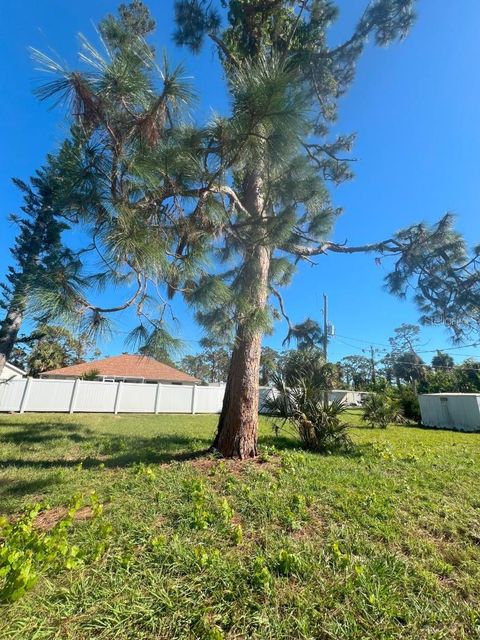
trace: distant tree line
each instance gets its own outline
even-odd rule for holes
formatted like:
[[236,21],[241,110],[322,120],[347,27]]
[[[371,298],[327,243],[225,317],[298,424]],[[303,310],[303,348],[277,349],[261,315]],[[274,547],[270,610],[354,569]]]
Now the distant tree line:
[[[425,362],[417,352],[420,339],[420,329],[417,325],[403,324],[395,330],[390,342],[390,350],[380,358],[379,350],[371,348],[368,355],[349,355],[334,363],[326,363],[320,346],[323,336],[317,321],[308,318],[304,322],[291,326],[285,345],[295,343],[295,348],[280,351],[268,346],[262,348],[259,377],[259,385],[268,386],[273,384],[279,375],[288,382],[296,379],[300,372],[304,373],[322,389],[347,388],[363,391],[390,391],[401,397],[406,396],[411,403],[418,393],[434,393],[447,392],[480,393],[480,362],[470,357],[457,365],[451,355],[439,350],[433,356],[430,363]],[[98,358],[100,354],[93,341],[85,334],[76,335],[64,327],[39,323],[30,334],[20,336],[10,358],[11,362],[34,377],[45,371],[73,365]],[[231,352],[228,346],[217,346],[205,340],[199,353],[186,355],[175,363],[164,349],[141,348],[139,352],[182,370],[196,377],[204,383],[226,383]]]
[[389,340],[391,349],[380,360],[375,358],[377,351],[371,349],[371,358],[364,355],[350,355],[345,357],[338,363],[340,379],[348,386],[360,390],[374,390],[393,385],[399,390],[407,386],[417,393],[456,392],[480,392],[480,362],[473,358],[468,358],[461,363],[456,364],[452,356],[445,352],[438,350],[432,358],[430,364],[424,361],[419,353],[420,329],[419,325],[403,324],[394,331],[394,336]]
[[100,352],[86,335],[82,334],[76,336],[64,327],[44,324],[38,324],[30,334],[19,337],[10,359],[12,363],[25,371],[29,376],[36,377],[42,372],[85,362],[99,356]]

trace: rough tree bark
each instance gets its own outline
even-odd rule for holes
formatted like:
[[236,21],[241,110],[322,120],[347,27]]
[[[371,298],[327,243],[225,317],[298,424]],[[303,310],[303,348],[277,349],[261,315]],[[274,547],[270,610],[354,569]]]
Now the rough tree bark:
[[23,319],[25,309],[25,305],[20,304],[11,304],[8,309],[6,316],[0,327],[0,373],[2,372],[8,358],[9,358],[17,339]]
[[[225,457],[248,458],[257,456],[259,377],[262,334],[262,330],[251,325],[247,319],[239,319],[227,380],[222,410],[219,420],[216,437],[213,446]],[[258,242],[253,241],[244,269],[243,277],[244,287],[243,294],[248,301],[250,309],[263,311],[267,307],[269,272],[271,257],[270,248],[262,244],[262,222],[265,214],[264,209],[263,181],[259,173],[249,173],[243,183],[244,207],[257,222]]]
[[[262,334],[260,330],[245,329],[242,325],[239,325],[230,364],[222,410],[219,421],[217,435],[213,445],[224,457],[237,457],[242,459],[257,456],[258,413],[259,379]],[[267,301],[268,283],[268,274],[270,262],[270,253],[267,247],[258,247],[249,264],[256,273],[256,278],[251,284],[251,290],[256,299],[257,308],[264,309]]]

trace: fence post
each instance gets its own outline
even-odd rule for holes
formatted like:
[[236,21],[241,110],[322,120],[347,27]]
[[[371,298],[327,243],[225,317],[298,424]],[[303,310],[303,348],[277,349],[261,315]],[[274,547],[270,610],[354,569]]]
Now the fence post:
[[195,407],[196,389],[197,385],[195,383],[192,387],[192,391],[191,408],[191,414],[195,414]]
[[26,383],[23,393],[20,405],[19,412],[20,413],[24,413],[26,409],[27,404],[31,386],[33,379],[34,378],[28,377]]
[[73,385],[72,389],[72,393],[70,401],[69,409],[69,413],[72,414],[74,413],[75,404],[79,386],[80,380],[79,378],[76,378]]
[[157,386],[155,400],[154,413],[157,414],[159,413],[159,409],[160,405],[162,390],[162,384],[159,382],[157,382]]
[[122,384],[123,384],[120,380],[117,384],[117,390],[115,399],[114,410],[114,415],[118,414],[118,412],[121,396]]

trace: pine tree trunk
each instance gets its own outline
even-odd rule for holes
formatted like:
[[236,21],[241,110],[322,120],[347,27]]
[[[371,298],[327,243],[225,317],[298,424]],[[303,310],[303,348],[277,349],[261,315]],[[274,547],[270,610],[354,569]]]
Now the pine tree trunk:
[[[217,434],[213,445],[224,457],[244,459],[257,456],[259,379],[262,333],[262,329],[250,325],[247,320],[238,322],[235,342],[229,368],[222,410],[219,420]],[[269,274],[271,256],[270,249],[259,240],[245,253],[244,274],[244,295],[251,309],[263,311],[267,306]],[[245,177],[243,192],[244,196],[244,206],[258,222],[260,231],[256,237],[261,238],[263,234],[262,223],[264,216],[264,200],[262,190],[263,183],[260,174],[250,174]]]
[[17,339],[23,319],[24,313],[24,305],[20,304],[11,304],[8,309],[7,314],[0,326],[0,375],[6,363],[11,354]]
[[[260,330],[246,330],[240,325],[238,329],[229,369],[222,410],[219,421],[217,435],[213,446],[225,457],[234,457],[242,459],[257,456],[258,416],[259,378],[262,334]],[[267,301],[268,283],[268,273],[270,262],[270,253],[266,247],[258,247],[258,254],[252,258],[252,262],[256,262],[258,279],[251,283],[258,301],[258,308],[264,309]]]

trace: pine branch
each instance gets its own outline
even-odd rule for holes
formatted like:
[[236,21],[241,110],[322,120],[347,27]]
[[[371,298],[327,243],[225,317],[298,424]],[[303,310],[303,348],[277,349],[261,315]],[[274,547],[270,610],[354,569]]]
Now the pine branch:
[[241,65],[240,61],[232,52],[227,46],[223,40],[217,36],[214,32],[210,32],[208,35],[212,41],[216,44],[225,56],[234,67],[238,69]]

